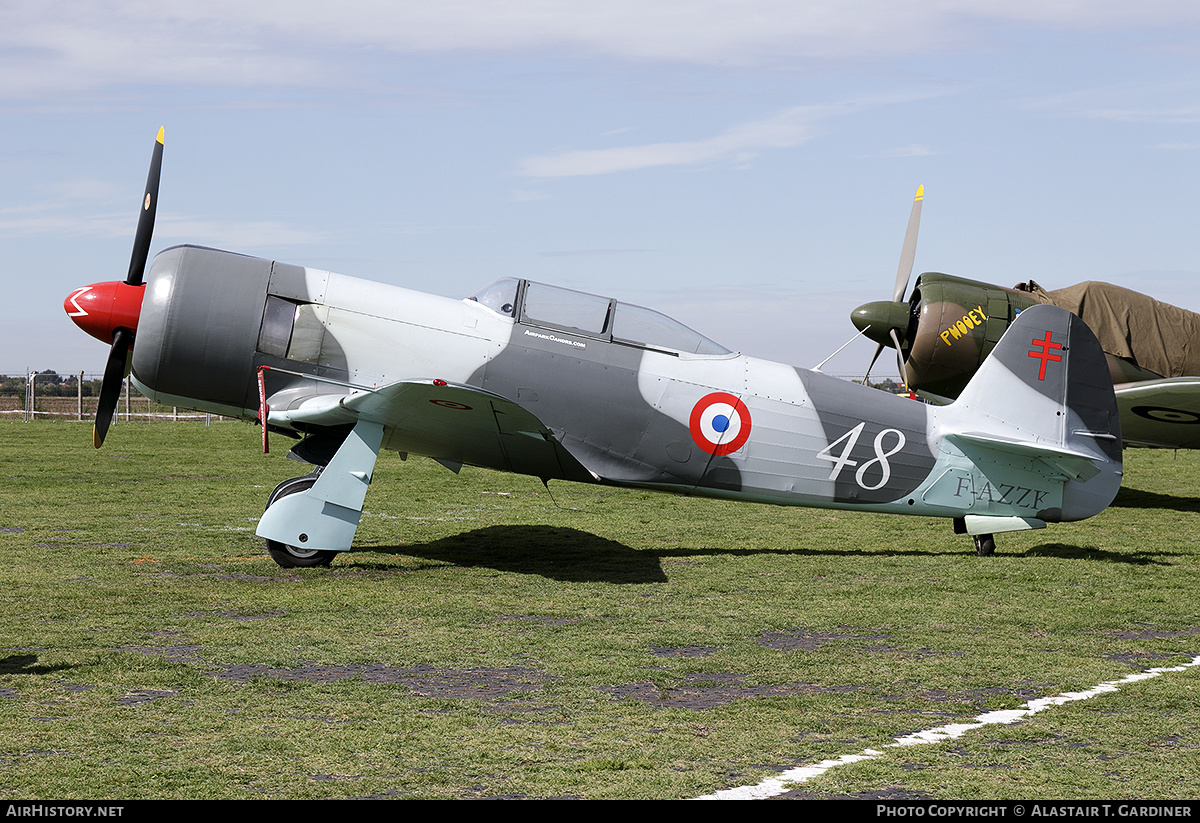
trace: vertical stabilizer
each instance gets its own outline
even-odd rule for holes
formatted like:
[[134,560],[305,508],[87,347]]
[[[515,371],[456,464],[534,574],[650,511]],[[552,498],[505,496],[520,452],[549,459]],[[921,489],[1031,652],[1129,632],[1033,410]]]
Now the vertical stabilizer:
[[1090,329],[1075,315],[1050,305],[1038,305],[1022,311],[953,405],[936,410],[936,426],[943,439],[943,449],[970,462],[970,468],[955,475],[957,497],[970,496],[975,518],[1015,517],[1048,522],[1078,520],[1097,514],[1110,504],[1120,486],[1122,472],[1120,419],[1104,353]]

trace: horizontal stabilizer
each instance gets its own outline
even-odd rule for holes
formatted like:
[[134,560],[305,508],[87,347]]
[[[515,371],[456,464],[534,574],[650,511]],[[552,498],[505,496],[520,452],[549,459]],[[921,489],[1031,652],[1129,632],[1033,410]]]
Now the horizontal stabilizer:
[[1062,478],[1066,479],[1087,481],[1101,472],[1101,468],[1098,464],[1101,460],[1096,454],[1055,447],[1047,444],[1036,444],[1008,437],[977,432],[951,433],[946,438],[968,451],[974,446],[992,449],[1009,454],[1039,459],[1049,466],[1057,470]]

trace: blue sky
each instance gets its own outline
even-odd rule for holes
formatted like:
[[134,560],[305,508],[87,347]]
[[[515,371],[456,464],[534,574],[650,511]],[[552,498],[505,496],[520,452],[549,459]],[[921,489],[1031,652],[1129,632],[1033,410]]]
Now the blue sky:
[[[0,241],[9,309],[0,328],[0,372],[102,370],[107,349],[72,326],[60,303],[78,285],[124,278],[155,132],[167,128],[162,188],[153,252],[182,242],[210,245],[452,296],[465,296],[499,276],[523,276],[616,297],[669,313],[732,349],[812,367],[851,337],[850,309],[890,295],[913,192],[923,183],[926,194],[915,272],[937,270],[1005,285],[1032,278],[1052,289],[1095,278],[1200,310],[1200,132],[1200,4],[1189,1],[796,0],[518,0],[418,2],[133,1],[14,3],[0,5]],[[861,338],[825,368],[834,373],[861,373],[875,347]],[[876,373],[895,371],[886,357]]]

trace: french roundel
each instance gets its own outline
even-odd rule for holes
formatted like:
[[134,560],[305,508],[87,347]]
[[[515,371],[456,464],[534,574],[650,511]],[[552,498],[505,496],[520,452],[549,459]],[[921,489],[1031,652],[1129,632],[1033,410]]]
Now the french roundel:
[[730,454],[741,448],[748,440],[751,430],[751,418],[748,410],[737,396],[722,392],[716,392],[707,395],[697,402],[691,413],[689,426],[694,442],[704,451],[717,456]]

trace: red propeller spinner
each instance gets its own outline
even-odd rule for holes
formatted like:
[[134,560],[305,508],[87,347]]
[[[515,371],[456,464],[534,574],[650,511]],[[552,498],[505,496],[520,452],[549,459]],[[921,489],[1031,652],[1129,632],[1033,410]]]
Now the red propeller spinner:
[[90,335],[111,346],[117,328],[125,328],[136,333],[145,284],[129,285],[122,281],[111,281],[86,286],[71,293],[64,301],[64,310],[77,326]]

